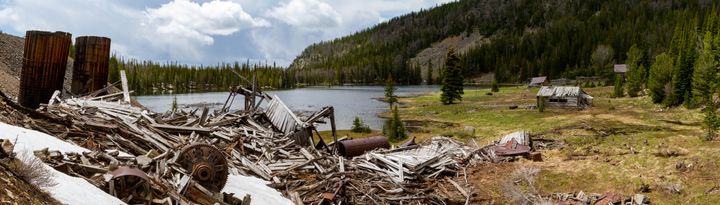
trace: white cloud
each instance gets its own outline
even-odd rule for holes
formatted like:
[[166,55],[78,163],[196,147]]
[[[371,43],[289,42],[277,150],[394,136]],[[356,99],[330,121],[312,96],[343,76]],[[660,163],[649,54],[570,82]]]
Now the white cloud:
[[28,30],[66,31],[72,33],[74,37],[86,35],[106,36],[112,39],[112,50],[125,57],[164,62],[172,61],[195,64],[215,64],[220,61],[240,61],[266,58],[269,62],[276,61],[282,65],[288,65],[307,46],[313,43],[331,40],[377,24],[383,18],[390,18],[412,11],[431,7],[449,0],[268,0],[264,1],[250,0],[162,0],[140,1],[110,0],[0,0],[0,30],[21,36]]
[[213,1],[201,3],[192,2],[187,0],[174,0],[155,9],[146,9],[145,14],[145,19],[142,25],[147,29],[158,34],[163,37],[153,39],[153,45],[170,48],[175,47],[181,50],[173,50],[169,52],[174,56],[179,57],[190,57],[202,60],[203,56],[198,45],[206,46],[213,45],[214,41],[213,35],[227,36],[244,29],[269,26],[269,22],[263,19],[254,18],[243,10],[242,6],[237,3],[226,1]]
[[254,27],[258,27],[269,26],[269,22],[263,19],[258,19],[254,18],[244,11],[240,4],[227,1],[213,1],[200,4],[186,0],[177,0],[167,3],[156,9],[146,9],[146,15],[147,19],[151,25],[157,25],[159,33],[168,33],[178,29],[183,32],[190,31],[207,35],[229,35],[243,29]]
[[273,8],[269,13],[269,16],[293,26],[300,28],[312,30],[335,27],[342,23],[342,17],[334,8],[327,3],[317,0],[291,0],[288,2],[282,3],[278,6]]

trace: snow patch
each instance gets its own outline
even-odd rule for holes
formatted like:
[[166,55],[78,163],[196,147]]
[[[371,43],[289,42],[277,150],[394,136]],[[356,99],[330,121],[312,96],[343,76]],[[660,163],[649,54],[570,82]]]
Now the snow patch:
[[273,188],[267,186],[268,182],[258,178],[239,175],[229,175],[228,180],[222,192],[229,193],[234,193],[236,198],[243,198],[247,194],[251,194],[251,204],[256,205],[272,204],[279,205],[285,204],[286,205],[293,205],[292,201],[282,196],[282,194]]
[[[119,204],[125,204],[124,202],[110,195],[81,178],[72,177],[56,170],[44,163],[44,168],[54,176],[54,180],[57,184],[56,186],[43,189],[51,194],[52,197],[65,204],[81,205],[110,204],[108,205]],[[63,153],[74,152],[78,153],[89,152],[87,149],[61,140],[52,136],[36,131],[10,125],[0,122],[0,138],[11,140],[15,145],[15,153],[28,153],[28,157],[35,158],[32,151],[48,148],[51,150],[58,150]]]

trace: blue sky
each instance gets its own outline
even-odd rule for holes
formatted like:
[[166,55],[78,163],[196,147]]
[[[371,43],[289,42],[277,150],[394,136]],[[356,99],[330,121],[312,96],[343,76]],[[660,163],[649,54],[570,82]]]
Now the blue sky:
[[170,61],[193,64],[212,64],[246,60],[275,62],[285,67],[307,46],[313,43],[329,40],[355,32],[396,16],[449,2],[450,0],[236,0],[209,1],[188,0],[0,0],[0,31],[23,37],[26,30],[64,31],[72,33],[74,37],[91,35],[111,37],[113,52],[124,56],[143,60]]

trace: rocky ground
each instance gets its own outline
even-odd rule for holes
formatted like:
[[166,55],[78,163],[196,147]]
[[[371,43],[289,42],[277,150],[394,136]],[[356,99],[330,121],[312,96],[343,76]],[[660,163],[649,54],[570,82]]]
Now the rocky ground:
[[0,90],[11,98],[16,99],[18,94],[19,86],[19,78],[22,65],[23,52],[24,42],[23,38],[18,37],[6,34],[0,34]]

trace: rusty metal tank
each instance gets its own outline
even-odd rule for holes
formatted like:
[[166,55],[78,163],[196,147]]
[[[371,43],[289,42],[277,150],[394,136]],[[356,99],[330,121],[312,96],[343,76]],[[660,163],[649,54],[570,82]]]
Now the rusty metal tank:
[[20,82],[18,101],[21,105],[30,108],[37,108],[42,103],[47,103],[55,90],[62,90],[65,73],[67,65],[69,51],[71,43],[71,34],[65,32],[27,31],[25,41],[24,54]]
[[390,145],[388,139],[382,136],[377,136],[373,137],[363,138],[359,139],[347,140],[339,142],[338,149],[338,153],[343,156],[348,157],[352,157],[361,155],[368,151],[378,148],[384,148],[389,149]]
[[75,54],[71,92],[74,94],[82,94],[92,92],[104,88],[107,82],[111,40],[110,38],[94,36],[82,36],[75,39]]

